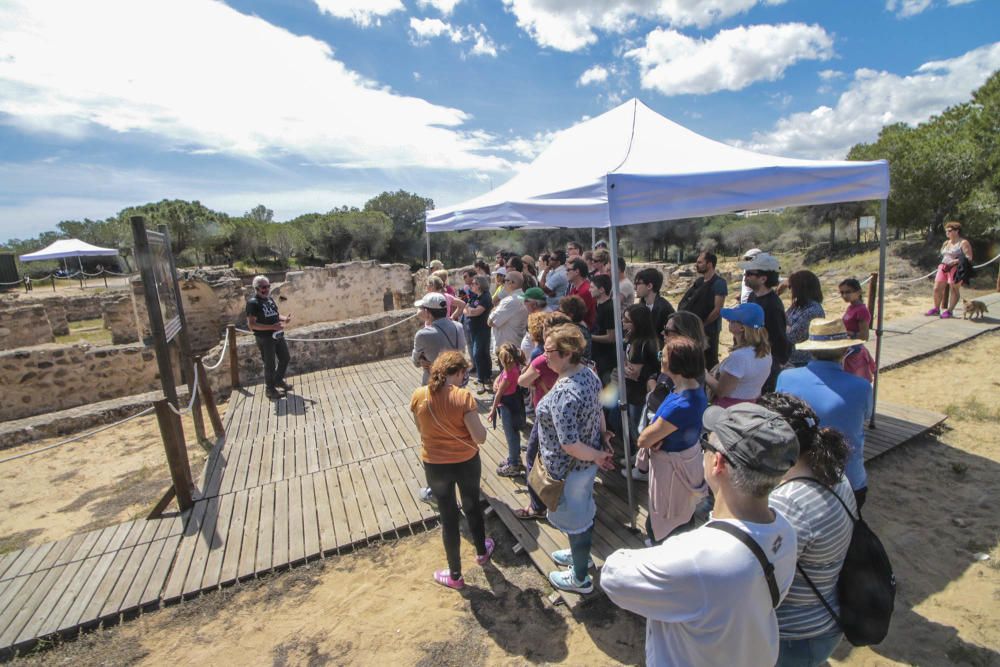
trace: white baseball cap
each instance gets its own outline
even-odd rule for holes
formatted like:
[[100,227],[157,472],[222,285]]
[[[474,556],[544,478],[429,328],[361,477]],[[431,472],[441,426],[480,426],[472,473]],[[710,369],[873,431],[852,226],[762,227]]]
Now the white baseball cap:
[[422,297],[422,298],[415,302],[415,307],[433,309],[447,309],[447,302],[446,298],[443,294],[435,292],[429,292]]

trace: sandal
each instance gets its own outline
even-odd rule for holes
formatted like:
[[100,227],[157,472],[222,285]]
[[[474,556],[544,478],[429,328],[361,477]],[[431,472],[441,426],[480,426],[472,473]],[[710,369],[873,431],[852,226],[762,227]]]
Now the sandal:
[[455,590],[461,590],[464,586],[464,578],[452,579],[449,569],[441,569],[443,570],[436,571],[433,576],[436,582],[442,585]]
[[476,560],[478,565],[482,566],[489,561],[495,548],[495,541],[491,538],[486,538],[485,543],[486,553],[482,555],[477,555]]
[[519,508],[512,511],[516,519],[523,520],[540,520],[545,519],[547,515],[545,509],[537,512],[530,508]]

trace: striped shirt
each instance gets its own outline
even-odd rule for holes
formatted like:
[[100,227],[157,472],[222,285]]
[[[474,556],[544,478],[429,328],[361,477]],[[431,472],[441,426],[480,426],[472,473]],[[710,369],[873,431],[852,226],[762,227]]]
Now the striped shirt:
[[[839,614],[836,585],[853,532],[853,522],[838,500],[812,482],[794,481],[781,485],[770,494],[769,505],[785,517],[795,529],[798,540],[798,563],[832,608]],[[797,568],[792,586],[777,611],[781,639],[799,639],[817,637],[838,632],[836,623]],[[851,484],[843,476],[834,489],[856,516],[857,510]]]

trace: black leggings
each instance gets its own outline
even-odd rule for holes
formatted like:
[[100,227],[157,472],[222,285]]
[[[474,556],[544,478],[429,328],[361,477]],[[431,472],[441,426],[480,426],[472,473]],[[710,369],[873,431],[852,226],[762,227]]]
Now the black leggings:
[[481,459],[478,453],[466,462],[447,464],[424,463],[427,484],[437,502],[441,520],[443,542],[452,579],[456,579],[462,576],[460,550],[459,511],[454,490],[457,485],[462,502],[462,510],[466,517],[476,550],[479,555],[486,555],[484,518],[480,502]]

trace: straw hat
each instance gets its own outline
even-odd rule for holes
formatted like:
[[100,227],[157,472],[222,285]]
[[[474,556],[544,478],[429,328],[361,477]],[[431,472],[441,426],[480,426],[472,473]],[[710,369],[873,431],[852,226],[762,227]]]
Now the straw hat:
[[853,339],[841,319],[815,319],[810,322],[809,329],[809,337],[807,341],[795,344],[795,349],[804,351],[815,350],[830,350],[841,349],[863,344],[865,340]]

